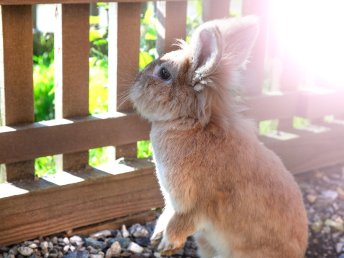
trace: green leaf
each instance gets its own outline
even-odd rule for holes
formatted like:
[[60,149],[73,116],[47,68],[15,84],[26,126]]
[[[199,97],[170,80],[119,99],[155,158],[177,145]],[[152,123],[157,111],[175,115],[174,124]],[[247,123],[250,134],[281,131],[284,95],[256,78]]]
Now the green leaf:
[[146,32],[145,35],[145,40],[150,40],[154,41],[157,40],[157,34],[155,29],[151,27],[149,27]]
[[89,19],[89,23],[92,25],[98,25],[100,21],[100,16],[90,16]]
[[151,25],[154,20],[154,9],[153,9],[154,7],[152,3],[148,3],[147,6],[147,8],[143,19],[142,20],[142,24]]
[[96,40],[92,43],[95,45],[99,46],[100,45],[104,45],[108,43],[107,39],[99,39],[97,40]]
[[141,51],[139,57],[139,68],[142,69],[148,64],[154,60],[152,56],[150,55],[149,54],[149,53]]

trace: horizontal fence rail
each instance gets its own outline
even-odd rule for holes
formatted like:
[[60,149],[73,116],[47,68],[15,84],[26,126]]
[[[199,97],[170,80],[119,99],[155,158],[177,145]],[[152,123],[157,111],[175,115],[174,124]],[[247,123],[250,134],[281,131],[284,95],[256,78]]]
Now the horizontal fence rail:
[[[0,0],[1,10],[0,84],[1,118],[3,124],[0,128],[0,161],[2,174],[6,174],[6,182],[0,184],[0,246],[60,232],[71,234],[86,227],[100,228],[102,223],[109,223],[113,220],[162,206],[163,202],[154,173],[154,165],[150,160],[136,160],[137,141],[149,138],[150,124],[135,114],[129,102],[121,102],[130,84],[121,79],[126,76],[132,81],[138,71],[140,39],[140,15],[142,4],[145,0],[89,1],[81,0]],[[268,0],[243,1],[242,14],[253,14],[261,17],[261,33],[254,48],[251,62],[244,73],[245,81],[243,86],[245,114],[259,125],[267,121],[277,120],[278,124],[274,130],[259,136],[262,142],[277,153],[291,172],[295,174],[339,163],[344,161],[344,124],[341,120],[344,116],[344,91],[329,89],[325,91],[299,90],[298,78],[292,69],[285,69],[276,80],[278,85],[270,92],[264,92],[265,66],[271,51],[268,47],[272,47],[268,17]],[[32,21],[32,5],[56,3],[55,21],[57,25],[55,32],[55,120],[34,122],[32,54],[33,50]],[[109,2],[108,71],[109,109],[107,114],[89,115],[89,26],[90,3]],[[172,44],[176,38],[186,39],[187,0],[167,0],[156,2],[157,20],[162,27],[156,43],[157,53],[162,54],[175,48]],[[230,9],[230,0],[203,0],[203,21],[227,17]],[[105,146],[116,146],[116,153],[108,164],[95,168],[88,165],[88,150]],[[59,171],[55,175],[35,178],[34,160],[41,156],[59,155],[56,161]],[[293,127],[293,120],[296,116],[308,119],[313,127],[297,128]],[[281,61],[286,67],[293,66],[282,55]],[[330,115],[337,118],[326,123],[323,118]]]

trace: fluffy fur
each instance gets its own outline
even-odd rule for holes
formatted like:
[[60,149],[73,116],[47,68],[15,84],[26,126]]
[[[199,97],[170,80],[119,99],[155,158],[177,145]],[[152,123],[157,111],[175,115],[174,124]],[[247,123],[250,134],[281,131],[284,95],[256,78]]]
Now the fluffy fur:
[[[307,241],[307,219],[300,191],[291,174],[287,171],[278,157],[259,142],[251,123],[241,116],[232,93],[236,86],[233,82],[239,70],[244,67],[258,32],[258,27],[254,17],[244,18],[218,20],[206,23],[200,26],[193,35],[190,45],[183,43],[179,50],[169,53],[147,66],[138,76],[130,91],[130,98],[139,113],[152,122],[151,138],[159,183],[165,199],[166,206],[158,221],[151,241],[156,241],[162,236],[159,249],[166,254],[183,246],[188,236],[194,235],[199,245],[199,253],[201,257],[268,258],[304,258]],[[171,77],[161,78],[161,68],[167,69]]]

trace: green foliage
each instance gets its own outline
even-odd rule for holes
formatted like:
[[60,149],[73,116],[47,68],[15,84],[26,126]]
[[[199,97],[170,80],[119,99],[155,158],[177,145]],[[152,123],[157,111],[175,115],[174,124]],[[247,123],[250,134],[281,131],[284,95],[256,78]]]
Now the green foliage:
[[89,165],[95,167],[101,164],[103,164],[109,161],[107,153],[107,147],[99,147],[101,148],[97,148],[91,149],[89,151]]
[[41,177],[42,176],[46,175],[55,174],[56,172],[56,165],[54,156],[45,156],[47,157],[43,157],[35,159],[35,176]]
[[91,57],[89,60],[90,69],[89,96],[89,112],[92,114],[105,113],[108,109],[108,90],[107,86],[108,76],[107,61],[97,59],[97,57]]
[[188,4],[191,5],[189,9],[188,7],[187,24],[186,29],[187,33],[186,42],[189,42],[190,40],[190,35],[191,35],[193,30],[199,26],[202,22],[202,1],[200,0],[195,0],[193,1],[189,1]]
[[259,134],[263,134],[262,135],[271,133],[272,132],[277,130],[278,128],[278,120],[264,120],[259,122]]
[[139,141],[138,143],[137,141],[137,145],[138,155],[137,153],[138,158],[148,158],[152,156],[152,145],[150,141]]
[[54,112],[55,114],[54,107],[54,68],[53,64],[45,65],[37,64],[33,66],[34,90],[34,107],[35,121],[38,121],[54,119]]
[[141,33],[142,37],[140,39],[140,45],[139,66],[140,71],[148,64],[154,60],[158,55],[156,49],[157,32],[156,29],[157,20],[154,14],[154,6],[152,2],[148,2],[144,7],[143,13],[141,19]]
[[304,128],[309,126],[310,124],[310,120],[305,118],[299,117],[294,117],[293,120],[293,127],[296,128]]

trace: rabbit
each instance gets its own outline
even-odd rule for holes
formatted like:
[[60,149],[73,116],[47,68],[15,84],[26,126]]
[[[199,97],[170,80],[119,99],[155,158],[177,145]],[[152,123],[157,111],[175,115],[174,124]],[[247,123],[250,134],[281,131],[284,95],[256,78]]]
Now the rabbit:
[[199,26],[193,34],[189,44],[179,40],[178,50],[167,53],[148,65],[137,76],[129,90],[129,97],[138,113],[152,123],[150,135],[158,180],[165,202],[165,207],[157,222],[151,241],[159,244],[158,249],[164,255],[170,255],[184,246],[188,236],[193,235],[197,243],[200,257],[243,258],[303,258],[307,247],[308,231],[308,222],[300,190],[292,175],[284,166],[279,158],[259,141],[253,123],[243,116],[241,106],[235,94],[240,73],[245,67],[259,30],[257,18],[252,15],[240,18],[229,18],[207,22]]

